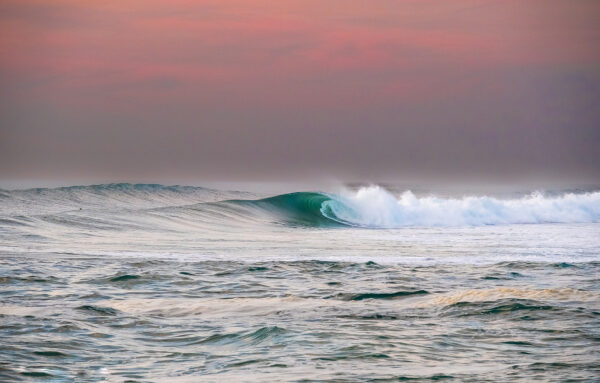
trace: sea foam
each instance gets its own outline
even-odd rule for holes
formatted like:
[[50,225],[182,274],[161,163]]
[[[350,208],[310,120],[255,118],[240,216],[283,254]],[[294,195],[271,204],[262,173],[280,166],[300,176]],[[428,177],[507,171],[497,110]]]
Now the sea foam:
[[578,194],[569,193],[558,196],[546,196],[539,191],[518,199],[502,199],[486,196],[467,196],[460,198],[445,198],[433,196],[418,197],[410,191],[406,191],[398,197],[378,186],[364,187],[353,193],[346,193],[342,195],[332,195],[330,200],[323,202],[321,209],[322,214],[328,218],[350,226],[377,228],[395,228],[409,226],[472,226],[512,224],[559,223],[591,223],[600,221],[600,192],[594,192]]

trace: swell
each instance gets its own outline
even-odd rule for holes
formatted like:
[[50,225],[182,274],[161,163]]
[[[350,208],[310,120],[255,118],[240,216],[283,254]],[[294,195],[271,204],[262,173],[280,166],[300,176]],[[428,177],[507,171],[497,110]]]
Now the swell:
[[[197,187],[147,184],[109,184],[48,189],[33,189],[13,191],[4,191],[0,208],[0,225],[8,227],[42,224],[109,230],[144,229],[151,226],[153,230],[169,230],[173,228],[184,230],[197,224],[252,225],[259,223],[273,223],[293,227],[345,227],[370,228],[437,227],[556,223],[600,223],[600,192],[570,193],[549,196],[535,193],[519,198],[503,199],[487,196],[467,196],[460,198],[447,198],[435,196],[417,196],[408,191],[397,196],[378,186],[363,187],[356,191],[336,194],[317,192],[296,192],[259,199],[249,193],[221,191]],[[27,217],[35,217],[35,222],[25,222]]]
[[128,209],[133,210],[185,205],[201,202],[212,202],[242,196],[249,196],[249,193],[221,191],[202,187],[177,185],[171,186],[151,184],[112,183],[105,184],[51,188],[39,188],[16,190],[0,190],[0,215],[21,215],[35,216],[47,214],[54,214],[84,210],[117,210]]

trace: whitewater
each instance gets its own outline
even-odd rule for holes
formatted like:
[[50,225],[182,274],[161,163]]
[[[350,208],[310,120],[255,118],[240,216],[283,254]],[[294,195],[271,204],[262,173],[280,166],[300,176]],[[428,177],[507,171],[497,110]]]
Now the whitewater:
[[282,194],[221,190],[202,187],[125,183],[0,191],[0,335],[0,381],[106,382],[284,381],[431,381],[443,379],[463,381],[599,380],[600,373],[600,190],[530,191],[507,195],[422,193],[374,185],[323,191],[298,190]]

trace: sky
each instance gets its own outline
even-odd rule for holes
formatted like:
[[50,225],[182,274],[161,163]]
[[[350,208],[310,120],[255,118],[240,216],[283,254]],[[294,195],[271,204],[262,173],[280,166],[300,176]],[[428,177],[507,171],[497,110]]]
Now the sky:
[[3,0],[0,4],[0,180],[200,182],[204,180],[240,181],[295,180],[327,177],[351,181],[435,179],[453,182],[485,180],[504,183],[532,179],[590,183],[600,181],[600,2],[595,0],[403,0],[252,0],[163,0]]

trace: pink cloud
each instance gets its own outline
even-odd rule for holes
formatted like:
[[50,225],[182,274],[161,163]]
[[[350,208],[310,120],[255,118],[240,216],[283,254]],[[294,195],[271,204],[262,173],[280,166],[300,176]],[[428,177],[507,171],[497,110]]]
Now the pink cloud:
[[[223,92],[234,95],[254,94],[265,102],[307,103],[353,102],[345,80],[311,83],[311,79],[340,76],[347,80],[353,77],[375,101],[391,97],[435,97],[440,88],[432,85],[441,82],[452,87],[452,78],[465,70],[497,69],[528,66],[583,65],[598,59],[597,43],[600,32],[588,22],[580,29],[569,28],[570,36],[560,31],[576,21],[559,19],[563,6],[536,7],[537,15],[528,7],[513,1],[492,4],[473,0],[464,0],[442,5],[431,1],[384,2],[375,8],[358,2],[317,2],[287,1],[275,3],[263,1],[173,1],[83,2],[68,0],[56,1],[51,7],[38,0],[26,3],[10,1],[3,6],[10,11],[0,21],[0,71],[9,77],[30,79],[31,86],[21,91],[29,92],[37,83],[39,95],[60,93],[67,99],[80,100],[81,92],[110,93],[114,98],[135,96],[164,102],[169,97],[183,103],[191,96],[202,99],[203,93]],[[133,85],[158,83],[178,84],[155,95]],[[583,10],[577,10],[578,23],[590,19]],[[373,85],[362,84],[360,78],[373,78]],[[365,102],[360,96],[354,102]]]

